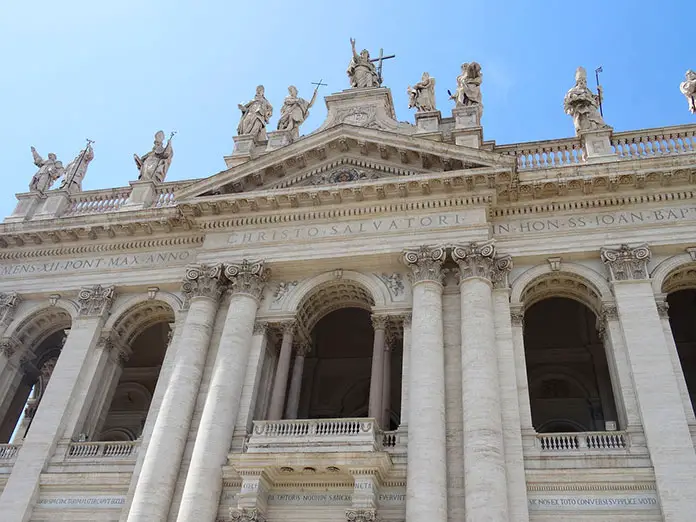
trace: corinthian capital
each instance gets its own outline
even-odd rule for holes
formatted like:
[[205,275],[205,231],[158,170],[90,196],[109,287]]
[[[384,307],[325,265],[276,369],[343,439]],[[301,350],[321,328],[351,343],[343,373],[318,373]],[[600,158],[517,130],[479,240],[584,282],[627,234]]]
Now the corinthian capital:
[[16,307],[20,300],[19,296],[16,292],[6,293],[0,292],[0,325],[9,324],[13,318]]
[[377,511],[374,509],[346,509],[346,518],[347,522],[374,522],[378,521],[377,515]]
[[254,261],[245,260],[240,263],[226,263],[224,270],[225,275],[230,282],[230,288],[232,293],[242,293],[247,294],[257,299],[260,299],[264,289],[265,283],[270,275],[270,269],[266,267],[264,260]]
[[83,287],[78,294],[79,316],[92,316],[94,317],[103,315],[109,312],[115,295],[115,290],[114,286],[109,286],[103,287],[99,285],[88,287]]
[[496,287],[507,287],[507,277],[512,267],[512,259],[509,255],[501,256],[497,256],[494,242],[493,240],[482,243],[471,243],[467,245],[454,245],[451,252],[452,258],[458,265],[460,270],[460,281],[474,277],[479,277],[489,280]]
[[224,285],[222,281],[222,264],[207,265],[198,264],[187,266],[181,291],[185,294],[187,302],[196,297],[207,297],[218,302],[224,289]]
[[249,509],[245,508],[241,509],[231,508],[230,511],[230,517],[233,522],[266,522],[266,518],[258,509],[254,508]]
[[414,250],[407,250],[403,252],[403,262],[412,270],[413,284],[425,281],[433,281],[438,283],[442,283],[443,274],[442,270],[442,266],[445,260],[445,249],[442,247],[432,247],[422,246]]
[[648,278],[648,272],[647,265],[651,257],[651,253],[647,243],[633,248],[623,243],[618,249],[604,248],[600,251],[601,259],[607,268],[612,281],[637,280]]

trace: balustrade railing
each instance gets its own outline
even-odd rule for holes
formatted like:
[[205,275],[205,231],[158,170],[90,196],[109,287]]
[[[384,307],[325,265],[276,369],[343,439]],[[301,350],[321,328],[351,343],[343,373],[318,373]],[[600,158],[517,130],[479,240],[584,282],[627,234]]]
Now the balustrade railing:
[[126,202],[130,196],[131,188],[128,187],[114,189],[89,191],[71,194],[70,199],[70,203],[63,215],[68,216],[105,213],[118,211]]
[[619,158],[628,159],[647,158],[696,152],[696,125],[689,125],[670,128],[652,129],[637,131],[614,133],[611,138],[611,144]]
[[6,461],[13,460],[16,456],[19,450],[20,446],[13,444],[0,444],[0,461]]
[[536,434],[536,440],[537,446],[541,451],[567,452],[591,450],[611,450],[626,449],[628,446],[628,437],[626,433],[617,431],[618,432],[594,432],[572,433],[552,433]]
[[584,162],[584,154],[580,139],[574,138],[533,142],[510,145],[496,146],[494,150],[501,154],[516,157],[518,170],[528,170],[550,168],[577,165]]
[[68,459],[88,459],[111,458],[125,458],[133,456],[136,452],[139,445],[139,441],[128,441],[124,442],[74,442],[69,445],[66,457]]

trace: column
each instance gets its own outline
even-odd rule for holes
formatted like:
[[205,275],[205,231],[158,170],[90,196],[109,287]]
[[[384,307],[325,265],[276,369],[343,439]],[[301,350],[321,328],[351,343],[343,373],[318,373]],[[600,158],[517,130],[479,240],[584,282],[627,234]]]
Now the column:
[[640,416],[656,479],[656,487],[664,519],[668,522],[684,522],[691,521],[696,510],[696,498],[693,494],[693,480],[696,475],[696,454],[688,427],[677,380],[657,308],[647,268],[651,253],[646,244],[633,248],[622,244],[618,249],[601,249],[601,257],[608,269],[616,302],[619,320],[627,348],[628,359],[632,373]]
[[180,505],[177,521],[182,522],[215,520],[222,489],[222,466],[226,463],[234,432],[250,353],[257,310],[266,280],[270,272],[263,261],[244,261],[239,264],[225,264],[225,274],[230,283],[231,299],[214,364],[213,371],[200,422]]
[[522,434],[534,434],[535,430],[533,426],[529,390],[529,384],[526,365],[526,357],[524,347],[524,311],[520,308],[511,308],[510,313],[514,362],[515,366],[515,374],[518,396],[518,402],[520,418],[520,425]]
[[442,293],[442,265],[445,259],[445,250],[441,247],[421,247],[416,250],[405,251],[403,257],[404,263],[411,269],[413,278],[413,303],[411,329],[411,345],[416,348],[411,350],[409,362],[408,446],[406,522],[447,522],[446,428],[445,417],[445,386]]
[[297,419],[302,385],[305,358],[311,349],[310,343],[299,343],[295,348],[295,356],[286,410],[286,419]]
[[483,243],[455,246],[452,250],[452,257],[459,266],[460,274],[462,359],[462,373],[464,470],[466,521],[492,520],[500,522],[508,520],[507,485],[505,466],[500,389],[492,298],[492,284],[505,278],[511,267],[510,256],[497,257],[493,241]]
[[603,424],[596,429],[602,431],[606,430],[606,422],[617,422],[617,415],[615,405],[615,399],[612,394],[611,383],[611,379],[605,354],[604,347],[595,344],[588,347],[590,352],[597,381],[598,390],[603,414]]
[[391,396],[391,357],[393,349],[394,341],[393,339],[387,339],[384,346],[383,374],[382,397],[381,401],[383,414],[381,424],[383,430],[390,430]]
[[[16,339],[9,337],[4,337],[4,333],[14,317],[16,307],[20,300],[18,294],[14,293],[0,293],[0,427],[6,422],[5,418],[11,405],[14,395],[12,390],[16,390],[21,381],[17,366],[10,361],[19,348],[19,344]],[[14,426],[5,428],[11,433]]]
[[70,331],[33,420],[33,427],[29,431],[19,452],[11,474],[0,498],[0,510],[4,522],[24,522],[29,520],[34,504],[38,498],[40,476],[52,455],[61,436],[70,411],[83,409],[90,399],[84,386],[96,376],[89,375],[87,362],[94,353],[104,320],[111,306],[114,295],[114,287],[96,286],[82,288],[78,295],[79,312],[72,324]]
[[294,333],[297,324],[293,320],[282,323],[281,324],[283,334],[280,352],[276,369],[274,383],[268,417],[268,420],[278,420],[282,419],[283,411],[286,395],[288,377],[292,353],[292,348]]
[[403,315],[403,333],[402,376],[401,403],[400,424],[399,429],[407,431],[408,427],[409,395],[409,391],[410,359],[412,314],[408,313]]
[[383,397],[384,355],[386,336],[386,328],[388,321],[388,316],[382,316],[372,315],[372,323],[374,331],[373,347],[369,399],[368,416],[375,419],[380,424],[382,424],[383,416],[383,412],[382,401]]
[[188,303],[188,309],[178,343],[183,349],[177,350],[171,373],[150,438],[127,519],[128,522],[146,522],[166,520],[171,503],[196,401],[219,301],[224,288],[222,278],[222,264],[210,265],[194,265],[187,268],[182,288]]

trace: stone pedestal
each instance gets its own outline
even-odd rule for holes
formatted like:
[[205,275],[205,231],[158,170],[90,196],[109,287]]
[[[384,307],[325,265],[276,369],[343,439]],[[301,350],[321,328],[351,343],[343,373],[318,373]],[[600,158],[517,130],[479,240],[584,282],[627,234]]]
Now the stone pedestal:
[[32,219],[51,219],[60,217],[67,208],[70,202],[70,193],[66,190],[55,190],[47,193],[42,205],[36,211]]
[[232,155],[223,157],[228,168],[230,168],[250,160],[253,152],[257,144],[255,138],[251,135],[233,136],[234,144]]
[[388,88],[381,87],[379,88],[362,88],[350,89],[324,97],[328,111],[326,120],[315,133],[340,124],[346,124],[361,127],[381,128],[387,130],[405,126],[412,127],[407,124],[401,124],[396,119],[391,93]]
[[616,159],[616,154],[613,152],[610,140],[612,132],[611,128],[586,131],[581,131],[579,134],[585,154],[586,161],[589,163],[596,162],[603,162],[609,159]]
[[299,135],[298,128],[293,130],[277,130],[268,133],[268,141],[266,149],[266,152],[270,152],[288,145],[294,141]]
[[12,214],[4,219],[5,223],[19,222],[32,219],[35,213],[43,204],[46,196],[37,192],[31,192],[29,193],[24,193],[16,194],[17,204]]
[[130,182],[131,188],[131,193],[127,201],[122,208],[131,210],[133,209],[148,208],[156,201],[156,191],[157,183],[152,180],[148,180],[144,181],[134,181]]
[[422,111],[420,112],[416,112],[415,117],[417,130],[416,133],[419,137],[429,138],[438,141],[442,141],[442,132],[440,131],[441,115],[441,111]]
[[475,148],[480,148],[483,141],[483,131],[481,124],[482,108],[476,104],[472,106],[456,107],[452,110],[452,114],[455,120],[455,129],[451,132],[457,145]]

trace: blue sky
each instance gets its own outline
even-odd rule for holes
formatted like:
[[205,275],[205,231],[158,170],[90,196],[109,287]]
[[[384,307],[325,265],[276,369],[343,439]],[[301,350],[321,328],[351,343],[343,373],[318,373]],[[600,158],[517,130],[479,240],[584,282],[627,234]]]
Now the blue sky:
[[[562,102],[578,64],[590,71],[602,64],[606,121],[618,131],[696,122],[678,88],[686,69],[696,67],[693,40],[693,2],[675,1],[663,5],[646,1],[524,2],[482,1],[432,2],[398,1],[280,1],[250,2],[203,0],[197,2],[124,0],[104,2],[38,0],[30,2],[6,2],[0,9],[0,155],[3,191],[0,200],[0,218],[10,214],[15,204],[14,192],[25,192],[35,169],[29,147],[33,144],[44,157],[54,151],[66,166],[82,147],[87,136],[95,141],[95,155],[84,184],[85,189],[123,186],[138,177],[131,154],[148,152],[155,130],[178,131],[169,180],[209,176],[224,168],[223,156],[230,153],[239,116],[237,104],[252,98],[256,84],[264,84],[275,113],[270,126],[274,130],[288,85],[293,83],[309,99],[313,82],[322,79],[329,84],[320,94],[341,91],[349,86],[345,70],[350,58],[350,36],[374,55],[382,48],[398,57],[385,63],[385,86],[391,87],[399,120],[413,121],[404,90],[427,70],[436,78],[438,107],[446,117],[453,106],[447,98],[462,62],[476,60],[483,66],[484,136],[500,144],[572,136],[572,120],[563,113]],[[301,132],[308,133],[321,125],[327,110],[319,98]]]

